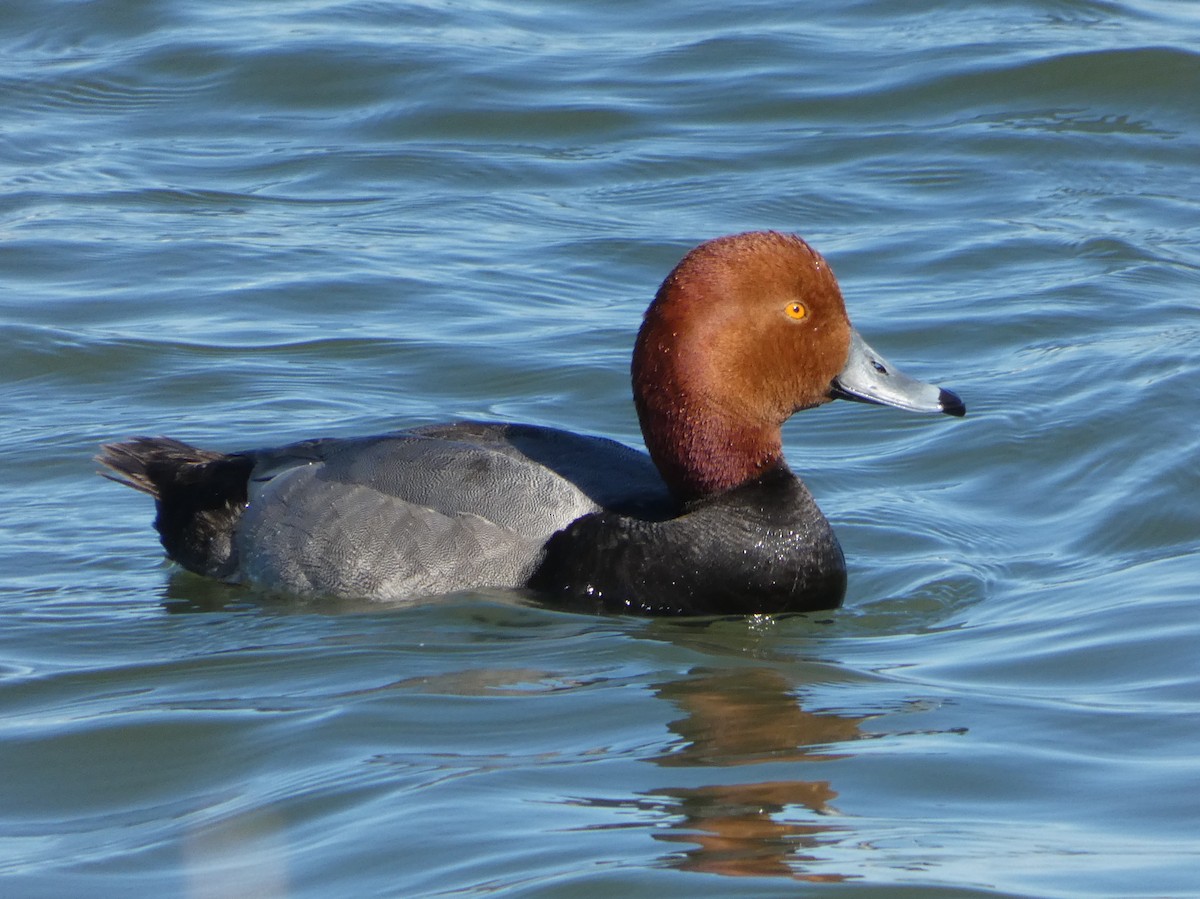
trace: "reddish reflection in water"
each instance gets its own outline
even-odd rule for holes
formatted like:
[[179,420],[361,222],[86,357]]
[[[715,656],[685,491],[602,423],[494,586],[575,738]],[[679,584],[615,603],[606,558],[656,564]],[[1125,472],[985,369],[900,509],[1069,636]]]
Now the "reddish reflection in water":
[[656,795],[675,801],[673,812],[683,816],[667,833],[654,832],[654,838],[668,843],[693,844],[681,854],[664,859],[671,867],[730,876],[778,876],[810,881],[834,882],[846,879],[838,874],[810,875],[799,870],[804,862],[819,861],[819,856],[804,853],[821,845],[822,837],[840,828],[816,823],[801,823],[788,818],[798,806],[819,813],[837,794],[825,781],[768,781],[755,783],[659,790]]
[[[654,832],[655,839],[676,844],[691,844],[691,848],[663,860],[675,868],[734,876],[776,876],[816,882],[840,881],[846,878],[836,874],[810,874],[803,871],[804,863],[819,860],[809,851],[820,847],[824,837],[844,829],[821,819],[837,793],[826,780],[791,779],[709,784],[701,787],[666,787],[652,794],[668,801],[663,807],[679,817],[668,832]],[[735,768],[767,763],[817,762],[842,757],[829,751],[830,745],[860,739],[862,718],[804,710],[797,696],[795,685],[773,668],[751,668],[693,672],[694,677],[658,686],[658,694],[687,713],[669,726],[687,743],[655,760],[656,764],[669,768]]]
[[711,781],[698,786],[665,786],[625,800],[595,799],[586,801],[591,806],[637,810],[644,822],[648,813],[657,825],[651,831],[652,838],[681,848],[662,857],[661,863],[678,869],[732,876],[781,877],[809,882],[839,882],[848,878],[836,873],[808,873],[804,864],[824,861],[818,853],[821,845],[839,838],[847,829],[828,816],[837,793],[828,781],[816,779],[736,780],[734,770],[770,763],[774,766],[827,761],[845,756],[829,750],[831,745],[861,739],[863,718],[804,710],[796,694],[797,685],[775,669],[753,668],[692,671],[687,678],[655,686],[658,695],[687,713],[669,726],[682,739],[677,747],[651,760],[655,765],[683,772],[712,774]]
[[665,767],[680,766],[726,767],[768,762],[829,760],[843,756],[829,751],[829,745],[860,739],[862,717],[841,716],[828,712],[810,712],[803,709],[796,694],[796,686],[775,669],[763,668],[696,670],[686,679],[655,686],[658,695],[682,709],[687,714],[668,726],[687,742],[676,750],[658,757],[655,763]]

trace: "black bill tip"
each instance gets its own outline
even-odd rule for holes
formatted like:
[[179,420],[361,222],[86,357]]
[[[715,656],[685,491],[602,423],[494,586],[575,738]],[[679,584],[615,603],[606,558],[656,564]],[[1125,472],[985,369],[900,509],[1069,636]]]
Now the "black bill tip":
[[939,395],[939,400],[941,407],[941,411],[946,414],[958,417],[963,417],[966,413],[966,408],[964,403],[958,395],[951,391],[945,389],[941,389]]

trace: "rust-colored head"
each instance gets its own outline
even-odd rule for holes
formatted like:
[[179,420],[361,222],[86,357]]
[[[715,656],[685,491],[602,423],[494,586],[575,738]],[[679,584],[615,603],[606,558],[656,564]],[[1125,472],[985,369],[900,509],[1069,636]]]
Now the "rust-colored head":
[[826,261],[799,237],[773,232],[753,232],[714,239],[691,250],[665,279],[646,314],[635,345],[632,370],[634,396],[646,444],[665,481],[681,501],[730,489],[782,460],[781,425],[794,412],[828,401],[832,384],[848,359],[852,332],[837,282]]

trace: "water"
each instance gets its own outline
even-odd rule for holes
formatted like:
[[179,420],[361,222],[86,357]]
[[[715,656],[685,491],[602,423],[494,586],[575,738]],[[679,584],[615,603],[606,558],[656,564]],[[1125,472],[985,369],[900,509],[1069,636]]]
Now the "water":
[[[8,0],[0,11],[0,530],[0,892],[5,896],[512,896],[1165,897],[1200,895],[1197,434],[1195,361],[1200,345],[1200,14],[1193,2],[833,3],[666,4],[90,2]],[[497,592],[398,608],[292,607],[178,574],[161,561],[146,499],[96,478],[90,458],[98,441],[163,432],[223,449],[471,416],[552,424],[637,442],[626,376],[631,337],[656,284],[688,247],[708,236],[767,226],[802,233],[832,261],[859,329],[887,357],[965,396],[968,418],[935,420],[843,403],[799,415],[784,432],[788,452],[838,529],[851,567],[845,610],[782,620],[662,621],[564,614]]]

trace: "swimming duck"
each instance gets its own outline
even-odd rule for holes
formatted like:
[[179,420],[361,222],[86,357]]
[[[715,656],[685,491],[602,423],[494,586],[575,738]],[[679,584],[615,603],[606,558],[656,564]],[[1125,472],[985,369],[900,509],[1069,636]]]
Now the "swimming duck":
[[836,536],[805,485],[784,461],[780,426],[794,413],[839,398],[961,417],[966,407],[955,393],[907,377],[871,349],[850,324],[836,279],[824,258],[796,235],[754,231],[713,239],[689,251],[662,283],[644,318],[633,351],[632,391],[648,455],[611,440],[540,426],[470,421],[419,427],[373,437],[310,440],[273,448],[221,454],[161,436],[105,445],[99,457],[105,476],[155,497],[156,527],[168,556],[191,572],[284,594],[395,600],[486,587],[529,588],[553,603],[650,614],[757,614],[829,609],[841,605],[847,584],[844,557]]

